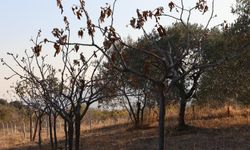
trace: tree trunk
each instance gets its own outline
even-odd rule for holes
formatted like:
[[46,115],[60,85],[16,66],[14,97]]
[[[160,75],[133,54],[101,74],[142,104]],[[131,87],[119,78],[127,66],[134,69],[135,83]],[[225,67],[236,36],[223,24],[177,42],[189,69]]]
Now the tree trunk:
[[144,114],[145,104],[141,109],[140,123],[142,126],[144,122]]
[[42,129],[42,117],[39,117],[39,126],[38,137],[38,141],[39,149],[41,150],[42,139],[41,135]]
[[164,140],[165,132],[165,103],[164,88],[163,86],[160,86],[159,91],[160,89],[159,93],[160,91],[159,96],[159,109],[160,107],[159,114],[159,135],[158,135],[159,137],[158,150],[164,150],[164,145],[165,141],[164,143],[165,138]]
[[32,125],[33,127],[32,122],[32,113],[29,114],[29,118],[30,130],[30,141],[34,140],[33,139],[32,137],[33,133],[32,131],[33,131]]
[[53,131],[52,125],[51,114],[49,114],[49,129],[50,139],[51,149],[54,150],[54,146],[53,137],[53,133],[52,129]]
[[196,106],[192,105],[192,119],[194,120],[196,117],[195,111],[195,107]]
[[185,123],[185,117],[186,103],[186,98],[185,100],[184,96],[181,96],[180,102],[179,113],[178,127],[181,129],[185,128],[186,124]]
[[230,107],[228,105],[227,110],[227,116],[230,117]]
[[5,126],[3,122],[1,122],[2,124],[2,129],[5,137]]
[[131,103],[128,96],[127,96],[126,92],[123,91],[123,93],[128,103],[130,112],[132,117],[130,118],[133,120],[131,120],[134,124],[135,128],[137,126],[138,122],[137,118]]
[[80,133],[81,125],[80,127],[81,123],[80,114],[77,113],[76,115],[75,126],[75,150],[80,150]]
[[140,124],[143,125],[144,123],[144,111],[146,107],[147,103],[147,96],[144,92],[144,96],[143,105],[141,108],[141,113],[140,120]]
[[68,147],[69,145],[68,149],[70,150],[73,150],[73,144],[74,130],[74,125],[72,121],[70,122],[68,122]]
[[23,133],[23,138],[25,141],[26,137],[26,128],[25,121],[23,121],[23,129],[22,127]]
[[140,108],[141,110],[140,106],[141,108],[140,104],[141,106],[140,102],[137,102],[137,106],[136,119],[135,118],[136,122],[135,126],[136,128],[140,127]]
[[67,150],[68,146],[68,135],[67,122],[68,121],[64,120],[64,126],[65,140],[65,150]]
[[55,113],[53,116],[54,121],[53,119],[54,126],[53,124],[54,130],[54,140],[55,150],[57,150],[57,117]]
[[46,136],[48,140],[49,138],[49,114],[46,121]]
[[35,141],[37,131],[38,123],[39,118],[37,117],[35,124],[33,136],[32,141]]

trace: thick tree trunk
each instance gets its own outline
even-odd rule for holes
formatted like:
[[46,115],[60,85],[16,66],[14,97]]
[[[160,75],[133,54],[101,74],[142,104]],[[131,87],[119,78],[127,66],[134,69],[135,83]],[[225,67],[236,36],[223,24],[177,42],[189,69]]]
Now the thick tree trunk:
[[[76,109],[77,110],[75,114],[75,150],[80,150],[80,143],[81,127],[81,121],[84,116],[85,116],[90,105],[91,104],[87,104],[83,111],[81,113],[81,107],[80,103],[79,103]],[[90,124],[91,122],[91,116],[90,118]]]
[[50,139],[51,149],[54,150],[54,146],[53,137],[53,133],[52,129],[53,131],[52,125],[51,114],[49,114],[49,129]]
[[76,115],[75,126],[75,150],[80,150],[80,133],[81,127],[80,129],[81,125],[80,127],[81,123],[80,114],[78,114]]
[[182,96],[180,100],[179,114],[178,127],[181,129],[186,127],[185,118],[186,103],[187,102],[185,98]]
[[68,149],[71,150],[73,150],[73,144],[74,130],[74,126],[73,122],[68,122],[68,147],[69,145]]
[[69,149],[68,148],[68,131],[67,122],[68,121],[64,120],[64,126],[65,140],[65,150]]
[[159,89],[160,90],[159,93],[160,91],[159,96],[159,109],[160,107],[159,114],[159,135],[158,135],[159,137],[158,150],[164,150],[165,138],[164,139],[165,135],[165,102],[164,89],[162,85]]
[[53,123],[54,131],[54,140],[55,150],[57,150],[57,116],[55,113],[53,116],[54,121],[53,119],[53,121],[54,125]]

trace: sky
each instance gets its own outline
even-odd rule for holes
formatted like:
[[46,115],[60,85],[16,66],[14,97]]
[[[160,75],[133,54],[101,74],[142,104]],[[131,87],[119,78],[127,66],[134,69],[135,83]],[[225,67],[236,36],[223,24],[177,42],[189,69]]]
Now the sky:
[[[72,14],[71,7],[73,4],[77,4],[78,0],[63,0],[64,10],[65,10],[63,15],[60,14],[60,10],[56,7],[56,0],[6,0],[1,2],[0,9],[0,58],[4,58],[8,62],[15,68],[15,66],[6,54],[8,52],[16,54],[23,55],[25,49],[30,50],[32,44],[30,39],[35,37],[38,30],[42,29],[42,35],[45,37],[51,37],[51,32],[54,27],[63,27],[63,16],[67,16],[73,30],[76,34],[78,29],[81,27],[82,22],[77,20]],[[151,9],[152,10],[160,6],[162,6],[170,13],[167,7],[170,1],[166,0],[117,0],[114,16],[114,23],[115,27],[122,37],[126,38],[128,36],[135,38],[141,35],[141,31],[135,30],[127,26],[131,18],[136,16],[136,9],[145,10]],[[214,13],[218,16],[211,21],[211,26],[216,25],[226,20],[229,22],[233,22],[236,17],[230,13],[231,7],[235,4],[235,0],[215,0],[215,8]],[[6,80],[3,78],[12,75],[10,70],[4,66],[0,65],[0,98],[4,98],[10,100],[12,99],[12,93],[6,91],[11,91],[10,86],[14,84],[17,79]],[[89,15],[96,20],[93,20],[94,23],[97,22],[98,17],[100,13],[100,7],[105,5],[106,2],[112,4],[113,0],[86,0],[86,7],[89,12]],[[205,24],[208,18],[210,10],[208,13],[204,15],[196,12],[191,16],[191,22]],[[189,8],[195,4],[197,0],[184,0],[185,7]],[[174,21],[169,18],[165,18],[160,21],[165,25],[170,25]],[[152,28],[152,24],[148,24],[147,32],[150,32]],[[170,12],[174,15],[179,15],[175,12]],[[174,0],[172,1],[178,3],[180,0]],[[207,0],[210,5],[212,0]],[[51,53],[52,56],[55,53]]]

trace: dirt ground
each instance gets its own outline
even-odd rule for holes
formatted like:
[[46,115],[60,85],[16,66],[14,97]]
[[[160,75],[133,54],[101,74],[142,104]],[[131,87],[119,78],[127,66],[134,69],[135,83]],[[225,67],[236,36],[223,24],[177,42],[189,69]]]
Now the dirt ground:
[[[169,150],[233,150],[250,150],[250,125],[246,125],[242,126],[234,126],[227,128],[216,128],[218,129],[190,127],[188,130],[181,131],[173,129],[167,131],[166,136],[166,149]],[[82,133],[81,144],[81,148],[87,150],[115,150],[113,149],[122,150],[152,150],[157,149],[157,127],[151,127],[143,129],[136,130],[132,129],[128,129],[126,125],[118,125],[116,126],[108,127],[96,130],[89,132]],[[21,146],[22,147],[16,146],[8,150],[34,150],[38,148],[35,146],[27,146],[29,147]],[[44,145],[43,149],[49,149],[48,145]],[[63,142],[60,143],[63,144]]]
[[[179,130],[175,128],[177,120],[175,119],[168,118],[166,122],[166,135],[165,133],[166,141],[166,150],[250,150],[250,118],[249,113],[230,116],[221,115],[215,116],[205,116],[194,119],[187,118],[187,123],[191,126],[184,130]],[[135,130],[131,128],[131,125],[126,124],[120,125],[116,125],[93,130],[87,131],[82,132],[81,141],[81,149],[86,150],[156,150],[158,141],[157,135],[158,131],[157,126],[157,121],[144,128]],[[31,144],[14,144],[13,146],[6,148],[1,149],[8,150],[34,150],[39,149],[35,143]],[[45,150],[49,149],[49,145],[44,143],[43,148]],[[62,140],[59,147],[63,147],[64,141]]]
[[[219,129],[212,129],[198,128],[192,127],[185,131],[179,131],[175,130],[167,133],[166,138],[166,149],[171,150],[208,150],[250,150],[250,126],[236,126],[231,128]],[[152,128],[137,130],[127,130],[118,126],[112,128],[104,129],[100,132],[96,131],[92,133],[86,134],[82,139],[82,147],[89,150],[109,150],[113,149],[128,150],[152,150],[157,149],[157,128]]]

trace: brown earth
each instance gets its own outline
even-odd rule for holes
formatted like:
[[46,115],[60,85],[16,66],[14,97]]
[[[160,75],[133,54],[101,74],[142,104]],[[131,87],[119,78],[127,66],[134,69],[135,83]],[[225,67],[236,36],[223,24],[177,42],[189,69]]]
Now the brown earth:
[[[191,126],[184,130],[180,130],[176,129],[176,118],[167,118],[166,125],[166,149],[169,150],[250,150],[250,118],[248,110],[244,113],[239,113],[235,112],[235,114],[230,116],[224,115],[204,115],[195,119],[190,119],[187,115],[187,123]],[[115,125],[89,131],[83,131],[81,139],[81,149],[90,150],[153,150],[157,149],[157,129],[156,122],[155,122],[144,128],[140,129],[132,129],[130,125],[126,124],[120,125]],[[3,149],[14,150],[35,150],[39,148],[35,144],[27,143],[25,144],[16,144]],[[43,148],[44,150],[49,149],[49,145],[44,143]],[[63,147],[63,141],[60,141],[61,147]]]

